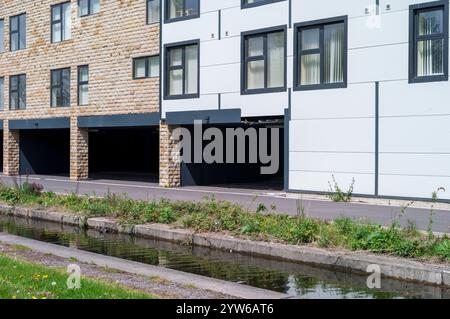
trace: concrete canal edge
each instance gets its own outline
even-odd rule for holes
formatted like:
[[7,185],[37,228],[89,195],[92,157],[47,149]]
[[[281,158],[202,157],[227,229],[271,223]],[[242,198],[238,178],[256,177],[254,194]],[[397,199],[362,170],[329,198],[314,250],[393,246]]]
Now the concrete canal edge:
[[367,275],[367,270],[370,265],[378,265],[383,276],[391,278],[422,283],[439,286],[450,286],[450,267],[448,266],[426,263],[395,257],[377,255],[361,252],[353,252],[337,250],[327,250],[318,248],[248,240],[220,234],[198,233],[189,230],[172,228],[168,225],[156,224],[137,225],[133,226],[127,225],[122,225],[113,219],[101,217],[95,218],[88,218],[74,214],[57,212],[0,205],[0,213],[15,216],[48,221],[100,230],[127,234],[169,241],[189,245],[195,245],[223,250],[264,257],[309,264],[346,271],[350,271]]
[[45,254],[50,254],[67,259],[74,258],[79,262],[93,264],[100,266],[149,277],[154,276],[184,285],[190,285],[197,288],[245,299],[282,299],[290,297],[285,294],[226,281],[188,273],[161,267],[146,264],[109,256],[102,255],[62,246],[38,241],[26,238],[0,233],[0,242],[28,247],[34,251]]

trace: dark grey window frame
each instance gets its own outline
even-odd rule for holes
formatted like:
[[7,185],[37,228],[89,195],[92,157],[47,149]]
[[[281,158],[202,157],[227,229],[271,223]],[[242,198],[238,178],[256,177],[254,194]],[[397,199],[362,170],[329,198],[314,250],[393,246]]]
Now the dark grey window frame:
[[0,77],[0,83],[2,83],[3,87],[1,92],[0,90],[0,111],[3,111],[5,106],[5,77],[1,76]]
[[[135,80],[139,79],[154,78],[159,77],[159,74],[155,76],[150,76],[150,59],[158,57],[158,63],[160,63],[160,60],[159,55],[152,55],[148,56],[138,57],[133,58],[132,69],[132,73],[133,77],[131,77]],[[145,58],[145,76],[141,77],[137,77],[135,71],[135,66],[136,60],[142,60],[140,59],[144,60]],[[161,67],[159,64],[159,69]]]
[[[88,95],[89,93],[89,81],[90,77],[89,70],[89,65],[81,65],[77,67],[77,105],[80,106],[85,106],[85,104],[81,105],[80,102],[80,90],[81,86],[86,85],[88,86]],[[82,68],[87,68],[88,72],[88,80],[86,81],[81,81],[80,78],[80,72]]]
[[[72,5],[71,4],[70,0],[65,2],[59,3],[51,6],[50,14],[51,16],[51,43],[57,43],[69,40],[64,38],[65,17],[63,14],[62,7],[66,4]],[[61,36],[59,40],[60,41],[53,41],[53,26],[57,24],[61,24]],[[56,9],[54,8],[59,8],[60,14],[60,19],[55,21],[53,19],[53,9]]]
[[[10,43],[9,41],[10,51],[13,52],[18,51],[26,49],[27,45],[26,22],[26,13],[23,13],[10,17],[9,25],[10,37],[9,36]],[[22,29],[21,31],[20,22],[20,17],[24,15],[25,17],[25,35],[24,48],[20,47],[20,36]],[[18,48],[15,50],[12,49],[12,40],[13,34],[18,34]],[[14,19],[18,19],[17,24],[17,30],[12,31],[12,20]]]
[[241,0],[241,9],[253,8],[256,7],[270,4],[280,2],[285,1],[287,0],[265,0],[258,2],[254,3],[250,3],[250,4],[245,2],[245,0]]
[[146,24],[149,25],[159,24],[161,21],[161,8],[160,11],[160,17],[159,21],[155,22],[150,22],[148,18],[149,17],[148,12],[149,14],[149,6],[150,2],[155,1],[160,1],[160,7],[161,5],[161,0],[146,0]]
[[[180,17],[174,18],[170,18],[169,11],[170,10],[169,5],[169,0],[165,0],[164,3],[164,23],[169,23],[182,21],[186,20],[195,19],[200,17],[200,8],[201,2],[200,0],[196,0],[198,3],[198,13],[196,14]],[[184,0],[184,6],[185,8],[186,1],[187,0]]]
[[[12,110],[11,106],[12,98],[13,94],[17,94],[18,98],[19,107],[13,110],[22,110],[26,109],[26,74],[16,74],[18,75],[13,75],[9,77],[9,109]],[[20,89],[21,85],[20,84],[22,80],[23,78],[25,82],[24,88],[25,92],[23,94],[25,98],[25,105],[22,109],[20,106]],[[18,79],[17,90],[12,91],[12,78],[16,78],[17,77]]]
[[[434,1],[434,2],[412,5],[410,6],[409,27],[409,83],[419,83],[443,81],[448,81],[448,70],[449,66],[448,62],[449,52],[448,54],[449,36],[449,14],[448,1]],[[443,39],[444,41],[443,65],[444,73],[443,75],[438,75],[418,77],[417,74],[417,43],[421,40],[430,40],[432,39]],[[433,11],[440,8],[443,9],[443,21],[444,29],[442,35],[437,35],[417,36],[417,17],[419,12]]]
[[[164,100],[190,99],[200,98],[200,55],[201,57],[200,48],[200,39],[193,40],[174,43],[164,45]],[[197,93],[193,94],[169,95],[169,72],[172,70],[183,69],[183,93],[185,90],[185,47],[192,45],[197,45],[198,49],[197,82]],[[176,49],[179,48],[183,48],[182,59],[182,65],[174,67],[169,67],[169,55],[170,49]]]
[[[266,93],[285,92],[287,89],[287,25],[282,25],[278,26],[248,31],[241,33],[241,95],[262,94]],[[267,35],[271,33],[276,33],[279,32],[284,32],[284,46],[285,50],[284,59],[284,85],[281,87],[267,88],[268,77],[267,66],[268,66],[267,59]],[[264,78],[265,88],[247,90],[247,64],[252,61],[256,61],[258,60],[265,60],[265,65]],[[264,52],[262,56],[254,57],[247,57],[246,46],[246,40],[253,37],[259,37],[264,35],[264,46],[263,50]]]
[[[293,90],[298,91],[332,89],[347,88],[348,84],[348,16],[340,16],[338,17],[328,18],[305,22],[298,23],[294,25],[294,69]],[[344,76],[344,81],[340,83],[328,83],[330,84],[323,83],[324,70],[323,61],[324,50],[323,46],[324,44],[323,40],[324,26],[328,24],[344,23],[344,68],[343,66],[344,71],[343,78]],[[299,33],[302,30],[311,29],[315,29],[320,27],[320,32],[319,49],[308,50],[305,54],[320,53],[321,57],[320,62],[320,73],[321,83],[312,85],[299,85],[300,76],[299,57],[300,53],[299,46]]]
[[0,53],[3,53],[5,50],[4,36],[5,34],[5,26],[4,19],[2,18],[0,18],[0,23],[3,23],[3,31],[1,35],[0,34],[0,38],[2,41],[0,44]]
[[[50,106],[55,108],[64,107],[70,107],[71,105],[71,69],[72,68],[68,67],[67,68],[53,69],[50,73]],[[55,88],[60,90],[61,100],[63,100],[62,95],[63,97],[63,89],[62,72],[65,70],[69,70],[69,95],[68,99],[69,103],[68,105],[53,105],[52,102],[52,97],[53,89]],[[53,80],[52,82],[53,76],[53,72],[59,72],[60,85],[53,85]]]
[[[80,5],[80,0],[77,1],[78,16],[81,18],[81,17],[85,17],[97,14],[99,13],[92,13],[91,10],[91,1],[93,0],[88,0],[88,14],[84,14],[84,15],[81,14]],[[99,0],[99,5],[101,5],[100,2]]]

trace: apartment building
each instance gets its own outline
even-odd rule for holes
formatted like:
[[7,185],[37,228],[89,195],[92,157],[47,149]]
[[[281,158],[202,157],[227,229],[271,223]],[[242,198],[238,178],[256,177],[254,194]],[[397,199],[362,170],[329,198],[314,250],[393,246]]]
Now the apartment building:
[[157,179],[159,164],[159,94],[160,6],[157,0],[114,1],[108,0],[53,0],[31,1],[12,0],[0,2],[0,118],[3,130],[3,171],[5,175],[30,174],[66,175],[73,179],[84,179],[97,174],[117,175],[132,174]]
[[[450,200],[450,115],[448,108],[450,89],[448,78],[449,1],[403,0],[318,0],[314,1],[304,0],[162,0],[161,47],[162,89],[161,116],[167,132],[179,127],[191,128],[195,120],[202,120],[205,127],[281,127],[283,143],[278,152],[282,162],[278,176],[286,190],[308,192],[328,192],[334,179],[344,191],[354,181],[354,193],[375,196],[419,198],[430,198],[433,191],[442,187],[439,198]],[[258,181],[252,167],[235,164],[178,164],[164,156],[161,163],[172,173],[165,177],[168,185],[229,183]],[[169,142],[164,146],[170,149],[173,144]]]

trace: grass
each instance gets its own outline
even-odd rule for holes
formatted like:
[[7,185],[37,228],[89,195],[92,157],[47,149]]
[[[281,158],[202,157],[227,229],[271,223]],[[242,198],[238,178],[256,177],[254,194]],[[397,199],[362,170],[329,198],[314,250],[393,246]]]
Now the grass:
[[15,260],[0,254],[0,299],[150,299],[152,296],[125,288],[120,286],[81,277],[81,289],[68,289],[66,284],[68,275],[64,272],[33,264]]
[[166,200],[156,201],[142,201],[129,199],[125,196],[109,195],[103,198],[75,195],[59,195],[49,192],[42,192],[40,185],[25,184],[21,186],[13,187],[0,186],[0,201],[15,205],[30,205],[36,207],[60,208],[90,217],[97,216],[116,217],[121,223],[128,224],[161,223],[202,232],[226,232],[236,235],[258,240],[275,241],[297,245],[307,244],[324,248],[338,248],[350,250],[359,250],[417,259],[450,262],[450,240],[447,236],[439,237],[418,232],[413,223],[403,229],[398,226],[398,219],[388,228],[378,225],[359,222],[346,218],[341,218],[332,222],[306,217],[299,209],[299,214],[295,217],[279,214],[272,214],[265,210],[251,211],[241,206],[225,201],[217,201],[213,198],[207,198],[199,202],[178,201],[174,202]]

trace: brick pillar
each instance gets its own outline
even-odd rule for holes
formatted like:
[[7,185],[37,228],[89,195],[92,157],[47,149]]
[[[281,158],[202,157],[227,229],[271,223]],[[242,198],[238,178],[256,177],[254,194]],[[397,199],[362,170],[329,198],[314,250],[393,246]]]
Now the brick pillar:
[[88,130],[84,129],[78,128],[77,121],[77,117],[72,117],[71,120],[70,145],[70,180],[80,180],[87,179],[89,171],[88,164],[88,156],[89,138]]
[[172,136],[172,132],[177,127],[171,126],[161,123],[160,126],[160,178],[159,182],[161,187],[179,187],[181,184],[181,172],[179,159],[180,153],[175,149],[178,143],[178,139]]
[[9,121],[4,119],[3,140],[3,171],[4,175],[9,176],[14,176],[19,175],[19,152],[20,154],[19,142],[20,132],[17,130],[9,130]]

